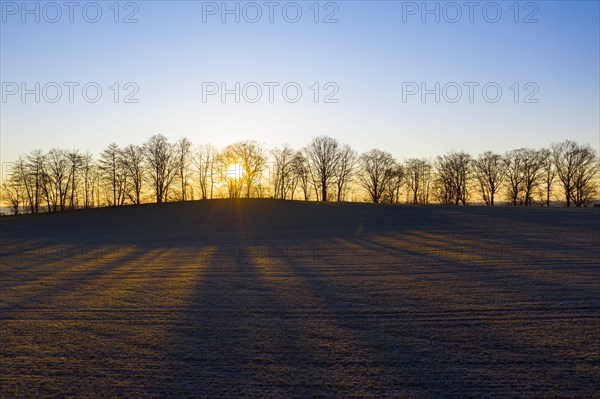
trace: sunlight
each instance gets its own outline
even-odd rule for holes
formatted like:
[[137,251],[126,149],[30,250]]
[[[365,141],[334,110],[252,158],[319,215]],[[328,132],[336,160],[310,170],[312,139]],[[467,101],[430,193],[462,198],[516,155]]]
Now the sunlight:
[[240,163],[234,163],[229,165],[226,172],[226,176],[231,179],[234,179],[238,180],[242,178],[242,177],[245,173],[244,169]]

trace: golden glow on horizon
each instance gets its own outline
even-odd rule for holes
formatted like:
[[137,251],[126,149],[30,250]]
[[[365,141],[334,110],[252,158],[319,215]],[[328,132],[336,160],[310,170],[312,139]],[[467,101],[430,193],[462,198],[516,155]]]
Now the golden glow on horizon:
[[226,172],[226,176],[231,179],[239,180],[243,177],[245,173],[244,169],[240,163],[234,163],[229,165]]

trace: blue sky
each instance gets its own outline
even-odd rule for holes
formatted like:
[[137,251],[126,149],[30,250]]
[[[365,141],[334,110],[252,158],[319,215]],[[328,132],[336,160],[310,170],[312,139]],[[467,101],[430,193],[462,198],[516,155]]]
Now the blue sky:
[[[19,155],[36,148],[76,148],[97,153],[111,142],[139,144],[158,132],[174,140],[184,136],[199,144],[210,142],[220,147],[241,139],[256,139],[270,147],[287,142],[298,149],[316,135],[326,134],[337,138],[361,152],[376,147],[389,151],[399,158],[436,156],[449,150],[464,150],[476,154],[488,149],[500,152],[519,147],[541,147],[568,138],[599,148],[600,9],[597,1],[569,1],[519,2],[518,24],[512,2],[477,2],[471,23],[464,2],[427,2],[427,8],[439,7],[440,23],[431,14],[421,21],[422,2],[362,1],[319,2],[319,23],[314,22],[314,1],[297,2],[303,14],[298,23],[286,22],[281,9],[288,7],[288,19],[294,17],[295,3],[277,2],[273,24],[268,21],[268,8],[257,2],[264,14],[257,24],[243,20],[254,16],[248,2],[239,2],[240,23],[235,23],[231,14],[224,24],[220,15],[202,15],[214,5],[221,9],[221,2],[177,1],[120,2],[119,23],[114,23],[113,1],[97,3],[103,14],[97,23],[87,22],[82,14],[83,1],[74,11],[74,23],[68,22],[68,10],[61,5],[63,16],[54,24],[44,20],[55,18],[54,10],[39,2],[40,22],[36,24],[33,13],[22,22],[21,2],[2,2],[0,78],[3,84],[0,129],[2,162],[11,162]],[[264,89],[261,101],[235,103],[231,94],[223,104],[217,94],[203,103],[202,82],[225,83],[229,88],[255,81]],[[455,81],[462,89],[462,97],[454,104],[442,98],[437,104],[432,93],[422,102],[419,94],[401,98],[408,81],[432,89]],[[55,82],[63,87],[62,99],[50,104],[43,95],[39,104],[29,94],[22,103],[19,93],[7,95],[7,87],[14,83],[32,88]],[[82,97],[81,86],[94,81],[103,91],[98,103],[89,103]],[[303,91],[298,103],[286,103],[280,87],[294,81]],[[481,87],[492,82],[503,91],[501,99],[494,103],[485,101]],[[123,103],[128,81],[138,86],[137,103]],[[328,81],[338,86],[337,103],[323,103]],[[278,82],[273,103],[269,102],[264,82]],[[77,82],[73,102],[69,102],[64,82]],[[471,104],[464,81],[477,83]],[[453,5],[458,3],[463,16],[454,24],[447,20],[455,17]],[[536,103],[525,103],[523,98],[537,87]],[[125,16],[134,10],[137,23],[122,23]],[[334,11],[338,23],[322,23],[326,15]],[[121,90],[117,104],[113,98],[115,81]],[[313,100],[315,81],[320,89],[319,103]],[[492,24],[497,4],[503,14]],[[88,7],[87,17],[93,18],[95,7]],[[518,82],[520,101],[513,99]],[[528,16],[538,23],[523,23]],[[32,10],[36,2],[27,3]]]

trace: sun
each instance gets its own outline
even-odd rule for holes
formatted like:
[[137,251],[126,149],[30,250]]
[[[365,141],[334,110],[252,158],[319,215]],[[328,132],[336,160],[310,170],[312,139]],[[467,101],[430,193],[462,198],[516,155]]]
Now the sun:
[[227,177],[229,178],[238,180],[242,178],[245,172],[244,169],[240,163],[233,163],[228,166],[226,173]]

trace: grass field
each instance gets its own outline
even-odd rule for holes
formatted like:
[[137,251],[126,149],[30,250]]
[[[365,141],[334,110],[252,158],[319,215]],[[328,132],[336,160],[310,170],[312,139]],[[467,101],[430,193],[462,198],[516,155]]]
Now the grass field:
[[600,209],[575,209],[379,206],[364,204],[326,204],[261,200],[218,200],[1,218],[0,297],[0,396],[8,398],[34,397],[163,398],[354,398],[594,398],[600,390]]

